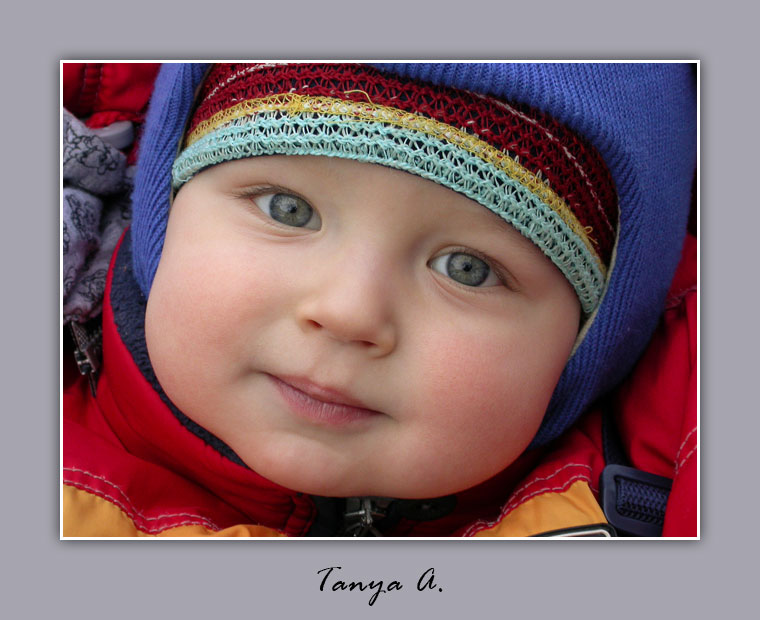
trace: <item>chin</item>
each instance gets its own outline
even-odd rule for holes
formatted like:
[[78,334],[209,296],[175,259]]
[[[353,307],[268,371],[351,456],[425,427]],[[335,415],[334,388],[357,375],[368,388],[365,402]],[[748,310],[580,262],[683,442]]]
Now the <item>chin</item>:
[[315,496],[340,498],[349,497],[384,497],[398,499],[425,499],[450,495],[466,488],[458,489],[453,488],[449,485],[443,486],[424,484],[411,484],[399,485],[395,483],[384,484],[376,482],[369,484],[361,480],[347,480],[343,478],[336,480],[330,480],[323,477],[316,478],[312,477],[305,478],[301,475],[289,476],[276,476],[265,476],[273,482],[294,491]]
[[344,471],[335,476],[312,468],[307,474],[302,465],[295,468],[282,468],[281,463],[274,467],[268,467],[263,463],[252,463],[246,463],[255,471],[272,482],[292,491],[309,495],[325,497],[364,497],[371,496],[401,498],[406,499],[414,497],[405,493],[393,485],[366,484],[366,480],[346,478]]

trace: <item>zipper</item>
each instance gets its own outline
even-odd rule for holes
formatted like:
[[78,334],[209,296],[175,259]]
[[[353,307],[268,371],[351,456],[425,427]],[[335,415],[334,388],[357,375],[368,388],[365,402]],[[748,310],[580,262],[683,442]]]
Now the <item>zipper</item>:
[[74,322],[69,323],[69,328],[74,344],[74,357],[81,375],[87,376],[91,391],[94,397],[96,394],[96,377],[101,365],[102,347],[102,326],[98,320],[96,327],[90,328],[85,324],[81,324]]
[[432,521],[448,515],[455,509],[457,502],[456,495],[427,499],[409,499],[403,500],[380,497],[354,497],[345,499],[345,507],[339,536],[368,537],[379,537],[384,535],[381,530],[392,531],[401,519],[416,521]]
[[367,497],[355,497],[346,499],[346,507],[343,517],[343,527],[340,536],[363,537],[380,537],[384,535],[375,525],[376,521],[381,520],[386,517],[390,500],[385,498]]

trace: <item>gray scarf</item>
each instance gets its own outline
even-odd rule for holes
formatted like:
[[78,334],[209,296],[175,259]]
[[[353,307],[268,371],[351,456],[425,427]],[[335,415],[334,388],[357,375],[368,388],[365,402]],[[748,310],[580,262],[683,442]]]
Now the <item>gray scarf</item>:
[[125,155],[102,139],[68,112],[63,110],[63,183],[62,228],[63,324],[71,322],[82,323],[100,314],[107,270],[111,255],[123,231],[130,221],[130,201],[133,167],[128,167]]

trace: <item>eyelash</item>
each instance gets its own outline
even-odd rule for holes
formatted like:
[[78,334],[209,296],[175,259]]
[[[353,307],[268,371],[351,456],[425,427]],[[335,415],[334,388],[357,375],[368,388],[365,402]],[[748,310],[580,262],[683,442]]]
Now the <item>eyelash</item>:
[[[506,270],[497,262],[479,251],[464,247],[454,247],[435,257],[428,263],[431,268],[459,286],[463,287],[467,290],[471,291],[475,290],[481,292],[481,289],[487,289],[502,286],[510,290],[516,290],[512,283],[510,278],[506,275]],[[458,281],[449,275],[438,270],[432,265],[437,261],[439,261],[445,257],[449,257],[457,254],[468,255],[476,258],[483,262],[489,269],[489,273],[484,282],[478,285],[469,285]],[[489,286],[483,285],[491,274],[499,281]]]
[[[318,211],[313,207],[309,201],[290,190],[275,186],[262,186],[251,188],[241,193],[237,196],[254,204],[257,210],[263,214],[266,218],[267,223],[271,225],[290,230],[318,230],[321,226],[321,217]],[[310,211],[310,217],[301,225],[293,224],[283,221],[278,220],[271,212],[271,200],[278,196],[289,197],[309,207]],[[285,217],[292,216],[294,212],[281,214]],[[263,199],[269,199],[265,205],[260,204]],[[316,217],[316,225],[313,224]]]

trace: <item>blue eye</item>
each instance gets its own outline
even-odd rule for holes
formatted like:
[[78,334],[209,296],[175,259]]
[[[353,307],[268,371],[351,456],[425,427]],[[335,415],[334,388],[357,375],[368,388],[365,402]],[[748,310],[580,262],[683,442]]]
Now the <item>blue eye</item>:
[[321,227],[321,220],[317,212],[304,200],[294,195],[282,193],[261,194],[254,199],[255,204],[265,213],[275,221],[287,226],[317,230]]
[[491,268],[488,263],[474,255],[463,252],[452,252],[434,258],[430,264],[431,268],[440,273],[463,285],[474,287],[493,286],[500,285],[501,281]]

